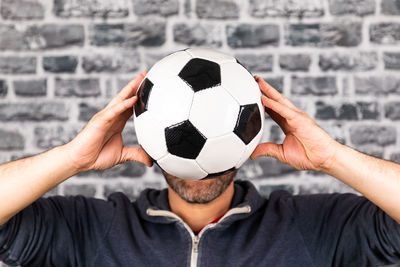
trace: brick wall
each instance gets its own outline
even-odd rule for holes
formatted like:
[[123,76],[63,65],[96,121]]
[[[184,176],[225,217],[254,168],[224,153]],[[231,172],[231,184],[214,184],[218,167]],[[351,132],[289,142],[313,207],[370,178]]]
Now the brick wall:
[[[324,129],[341,142],[378,157],[400,161],[400,47],[400,0],[392,0],[210,0],[0,0],[0,163],[40,152],[71,140],[92,116],[105,105],[120,88],[136,75],[170,52],[187,47],[211,47],[234,55],[254,73],[260,75],[312,116]],[[135,163],[128,163],[103,172],[94,171],[75,176],[47,194],[79,195],[104,197],[116,190],[121,190],[134,199],[143,188],[150,187],[160,188],[166,186],[157,168],[150,169]],[[241,169],[237,177],[252,180],[265,195],[276,189],[285,189],[294,193],[345,192],[353,191],[334,179],[315,172],[300,172],[271,158],[265,158],[247,162]],[[267,119],[264,140],[279,142],[283,139],[282,131],[271,121]],[[125,131],[126,143],[134,146],[137,142],[131,121]]]
[[[170,52],[187,47],[211,47],[233,54],[254,73],[262,76],[317,120],[320,125],[339,141],[378,157],[400,161],[399,125],[400,111],[400,4],[398,0],[329,0],[324,1],[230,0],[219,1],[203,0],[109,0],[105,1],[93,0],[0,0],[0,158],[2,162],[37,153],[71,140],[93,114],[100,110],[119,89],[138,73],[150,67],[154,62]],[[103,197],[115,190],[122,190],[134,199],[144,187],[161,187],[166,186],[157,168],[150,169],[135,163],[128,163],[104,172],[88,172],[72,178],[48,194],[83,194],[87,196]],[[271,158],[246,162],[240,171],[238,177],[252,180],[266,196],[274,189],[282,188],[297,193],[332,192],[346,192],[352,190],[332,178],[313,172],[300,172]],[[272,121],[267,119],[264,140],[281,141],[283,137],[281,130]],[[132,121],[125,130],[126,142],[130,145],[137,144]]]

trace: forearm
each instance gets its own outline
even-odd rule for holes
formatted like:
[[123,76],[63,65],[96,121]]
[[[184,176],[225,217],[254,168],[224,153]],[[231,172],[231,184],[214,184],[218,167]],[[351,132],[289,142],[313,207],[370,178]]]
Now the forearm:
[[11,217],[30,204],[54,187],[68,178],[78,173],[70,164],[68,157],[64,151],[64,147],[61,146],[35,156],[0,165],[0,226],[8,221]]
[[335,177],[355,189],[383,210],[396,221],[400,223],[400,165],[392,162],[376,158],[359,152],[349,147],[340,144],[334,160],[332,160],[325,172]]

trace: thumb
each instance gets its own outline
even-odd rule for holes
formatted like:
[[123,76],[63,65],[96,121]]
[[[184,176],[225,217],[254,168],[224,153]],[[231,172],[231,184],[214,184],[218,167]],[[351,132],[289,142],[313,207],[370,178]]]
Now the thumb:
[[263,143],[258,145],[251,155],[250,158],[253,160],[261,156],[268,156],[273,157],[277,159],[282,162],[285,162],[283,152],[282,145],[269,142],[265,143]]
[[154,164],[152,159],[142,148],[138,147],[123,147],[121,159],[121,162],[132,161],[134,161],[142,163],[150,167]]

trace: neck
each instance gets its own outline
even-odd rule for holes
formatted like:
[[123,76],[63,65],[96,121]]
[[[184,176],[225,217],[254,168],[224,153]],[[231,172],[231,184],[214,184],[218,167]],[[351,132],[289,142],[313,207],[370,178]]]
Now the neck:
[[187,202],[181,198],[168,186],[168,195],[171,211],[175,213],[185,221],[193,231],[197,231],[223,214],[229,210],[234,193],[234,183],[232,182],[222,194],[218,197],[212,201],[206,204],[194,204]]

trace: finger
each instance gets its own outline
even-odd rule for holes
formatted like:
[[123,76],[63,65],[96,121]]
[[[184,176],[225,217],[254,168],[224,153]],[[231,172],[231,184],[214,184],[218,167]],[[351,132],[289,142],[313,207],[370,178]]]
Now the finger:
[[289,107],[297,110],[297,107],[288,99],[269,84],[261,78],[259,76],[255,76],[256,81],[257,81],[262,92],[267,96],[272,99]]
[[285,157],[284,159],[283,147],[281,144],[277,144],[269,142],[265,143],[263,143],[258,145],[251,155],[250,158],[253,160],[259,157],[264,156],[268,156],[273,157],[284,163],[286,162]]
[[153,165],[153,161],[151,157],[141,148],[137,147],[124,147],[122,151],[121,162],[132,161],[140,162],[150,167]]
[[278,114],[282,117],[288,120],[290,120],[294,118],[296,116],[297,112],[291,109],[285,105],[276,101],[265,96],[262,96],[261,99],[264,106],[270,109]]
[[138,100],[138,99],[137,95],[133,97],[125,100],[110,107],[104,109],[100,117],[105,123],[110,123],[114,122],[116,118],[129,109],[131,109]]
[[132,97],[132,96],[136,95],[136,92],[142,80],[143,80],[147,73],[147,71],[144,71],[144,72],[140,74],[137,76],[126,85],[111,101],[107,106],[111,106],[115,105],[118,102],[120,102]]

